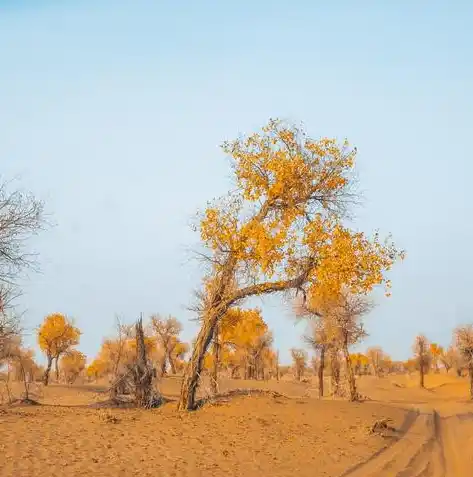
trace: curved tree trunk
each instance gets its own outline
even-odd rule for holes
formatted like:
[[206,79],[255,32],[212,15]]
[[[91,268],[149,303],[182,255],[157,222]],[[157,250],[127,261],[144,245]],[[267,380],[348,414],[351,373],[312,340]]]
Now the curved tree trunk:
[[320,350],[320,362],[318,370],[318,376],[319,398],[322,398],[324,394],[324,379],[325,357],[325,346],[322,346]]
[[180,397],[178,404],[178,410],[191,410],[195,409],[196,398],[196,394],[199,381],[203,366],[204,356],[212,340],[219,319],[224,312],[217,312],[213,311],[208,313],[199,332],[187,367],[183,379]]
[[217,394],[219,389],[218,382],[218,374],[220,362],[220,351],[219,332],[219,328],[218,323],[215,328],[215,334],[213,344],[213,367],[211,375],[211,390],[213,394]]

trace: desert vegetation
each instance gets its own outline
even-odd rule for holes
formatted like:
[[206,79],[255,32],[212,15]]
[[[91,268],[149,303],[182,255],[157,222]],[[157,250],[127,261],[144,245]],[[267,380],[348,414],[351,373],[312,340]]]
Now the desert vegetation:
[[[473,324],[455,328],[450,345],[445,348],[420,334],[415,338],[410,360],[394,361],[380,346],[363,347],[368,334],[365,318],[376,309],[372,292],[379,287],[391,296],[390,269],[406,256],[388,237],[352,230],[346,223],[347,214],[358,198],[353,189],[356,148],[329,138],[313,139],[302,128],[272,119],[263,128],[250,135],[223,144],[223,152],[230,157],[234,186],[225,197],[214,201],[200,215],[199,227],[202,249],[197,253],[204,265],[202,282],[192,308],[199,331],[190,344],[181,338],[185,324],[177,317],[160,312],[125,320],[116,317],[115,332],[104,338],[95,356],[86,356],[80,349],[81,337],[92,331],[78,328],[77,321],[64,312],[54,311],[38,320],[35,336],[44,367],[33,350],[24,346],[21,316],[15,313],[14,299],[22,291],[17,283],[22,273],[35,264],[27,250],[27,239],[44,227],[43,205],[31,196],[0,187],[0,371],[3,406],[41,404],[51,396],[76,396],[82,403],[76,407],[86,414],[99,407],[101,425],[120,423],[125,415],[116,414],[121,407],[132,409],[157,425],[165,418],[176,427],[192,421],[188,411],[195,411],[204,430],[207,411],[228,425],[218,406],[226,403],[231,407],[252,398],[251,404],[245,404],[254,419],[265,412],[259,403],[274,411],[271,419],[279,419],[275,401],[296,413],[297,403],[310,403],[311,412],[333,412],[332,404],[357,419],[366,419],[363,409],[372,416],[388,412],[401,430],[403,411],[376,407],[370,401],[389,402],[393,391],[403,403],[411,399],[404,393],[414,375],[421,393],[437,378],[457,380],[460,385],[468,380],[468,396],[473,401]],[[272,330],[261,308],[248,306],[248,299],[279,294],[294,318],[305,327],[299,346],[287,350],[292,362],[282,364]],[[368,434],[353,434],[353,439],[375,453],[382,447],[381,440],[372,446],[367,435],[397,431],[380,418],[379,422],[367,423]],[[341,439],[350,431],[342,425],[338,431]],[[123,423],[123,433],[134,426]],[[364,407],[356,407],[353,402],[363,403]],[[358,460],[370,457],[359,454]]]

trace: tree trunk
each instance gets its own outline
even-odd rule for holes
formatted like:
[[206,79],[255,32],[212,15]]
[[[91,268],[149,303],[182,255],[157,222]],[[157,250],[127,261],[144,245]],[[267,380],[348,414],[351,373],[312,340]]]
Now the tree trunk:
[[470,389],[470,399],[473,400],[473,364],[470,364],[469,367],[469,371]]
[[351,361],[348,348],[347,337],[345,337],[343,345],[343,352],[345,360],[347,377],[348,382],[349,386],[349,400],[353,402],[358,400],[358,396],[355,377]]
[[325,357],[325,346],[322,346],[320,350],[320,362],[318,370],[319,392],[319,398],[322,398],[324,394],[324,379]]
[[196,399],[196,394],[199,381],[203,366],[204,357],[214,335],[215,329],[220,318],[227,310],[223,310],[218,312],[211,310],[204,319],[204,321],[198,335],[193,349],[192,354],[184,374],[178,406],[178,410],[191,410],[195,409]]
[[23,360],[20,356],[19,361],[21,369],[24,386],[25,392],[25,400],[29,401],[29,389],[27,377],[27,372],[26,374],[25,369],[23,364]]
[[337,349],[335,348],[330,351],[331,365],[331,377],[332,391],[332,395],[339,395],[340,393],[339,384],[340,386],[340,365],[339,360],[337,354]]
[[220,362],[220,351],[219,332],[220,332],[218,324],[215,327],[214,339],[213,344],[213,367],[211,375],[211,391],[214,395],[218,393],[219,389],[218,382],[218,374]]
[[136,346],[137,354],[134,377],[135,391],[135,399],[138,407],[147,407],[150,403],[152,392],[152,373],[148,364],[146,354],[146,349],[144,339],[144,334],[142,324],[142,318],[140,317],[135,326],[136,332]]
[[279,351],[278,349],[276,356],[276,378],[279,383],[280,377],[279,360]]
[[426,387],[424,385],[424,374],[425,370],[424,369],[424,364],[422,359],[419,367],[420,375],[420,387],[422,388]]
[[161,365],[161,376],[165,376],[166,375],[167,359],[167,355],[168,355],[167,351],[165,351]]
[[43,382],[45,386],[48,386],[49,382],[50,373],[51,371],[53,358],[51,356],[47,356],[47,365],[43,378]]
[[57,355],[55,359],[55,370],[56,382],[59,382],[59,368],[58,364],[59,358],[61,356]]
[[174,376],[176,373],[176,369],[174,360],[171,355],[171,353],[168,354],[168,360],[171,368],[171,372]]

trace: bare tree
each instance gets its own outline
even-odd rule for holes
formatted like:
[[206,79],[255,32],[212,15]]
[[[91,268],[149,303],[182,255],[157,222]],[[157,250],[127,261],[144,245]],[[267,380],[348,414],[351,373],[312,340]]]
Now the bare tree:
[[301,381],[302,378],[307,365],[307,354],[304,349],[299,349],[291,348],[291,355],[293,362],[295,372],[295,376],[298,381]]
[[456,364],[461,360],[460,356],[458,355],[458,351],[452,346],[450,346],[447,350],[442,352],[440,356],[440,360],[445,369],[448,375],[450,369],[454,368],[456,369],[457,368]]
[[333,344],[332,340],[328,335],[324,325],[324,320],[321,319],[311,320],[309,330],[304,336],[304,341],[319,355],[318,368],[317,367],[319,398],[322,398],[324,394],[324,375],[326,360],[326,356],[328,351]]
[[43,203],[35,198],[32,194],[19,190],[10,191],[8,187],[9,183],[3,182],[0,186],[0,282],[7,283],[14,283],[24,269],[32,267],[35,263],[35,254],[25,252],[25,242],[42,229],[44,225],[44,207]]
[[[316,320],[316,327],[308,340],[314,348],[325,352],[330,346],[336,350],[330,350],[332,363],[332,377],[336,383],[336,389],[338,389],[339,365],[337,349],[343,354],[346,371],[346,375],[349,387],[349,398],[352,402],[358,399],[355,376],[349,352],[349,347],[357,343],[366,336],[362,319],[373,307],[372,303],[365,296],[355,295],[346,290],[342,290],[340,294],[333,298],[321,300],[317,298],[316,304],[309,302],[298,306],[297,311],[300,317],[304,315]],[[319,381],[319,386],[323,379],[323,369]]]
[[473,400],[473,325],[471,324],[458,327],[454,332],[456,344],[458,350],[461,355],[468,370],[470,385],[470,399]]
[[156,314],[151,317],[151,324],[159,340],[164,352],[161,368],[161,376],[166,374],[167,363],[169,362],[173,375],[176,372],[173,357],[173,351],[178,341],[178,337],[182,330],[182,325],[176,318],[169,315],[167,318],[162,318],[160,315]]
[[374,373],[376,377],[380,377],[380,372],[382,368],[384,353],[381,347],[374,347],[368,348],[367,353],[368,358]]
[[351,294],[347,291],[343,291],[337,299],[327,307],[326,319],[329,320],[334,331],[334,337],[339,346],[344,358],[349,388],[349,400],[356,401],[359,397],[356,386],[355,376],[349,352],[349,346],[356,344],[363,339],[367,335],[364,329],[362,318],[373,309],[373,304],[364,296]]
[[424,335],[420,335],[416,337],[414,345],[414,352],[416,359],[417,366],[420,374],[420,387],[423,388],[425,387],[424,383],[424,379],[425,373],[429,371],[431,360],[430,351],[430,347],[429,343],[427,339]]

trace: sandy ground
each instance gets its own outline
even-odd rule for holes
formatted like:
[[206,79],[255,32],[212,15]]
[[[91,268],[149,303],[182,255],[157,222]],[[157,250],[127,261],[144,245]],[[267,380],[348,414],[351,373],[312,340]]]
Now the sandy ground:
[[[0,408],[0,477],[85,476],[190,476],[321,476],[384,477],[435,476],[460,477],[473,475],[473,405],[466,401],[467,381],[443,375],[429,375],[424,390],[417,389],[417,379],[400,376],[384,378],[365,377],[359,380],[360,391],[372,400],[357,404],[331,400],[317,400],[313,385],[288,382],[259,382],[223,381],[222,389],[250,386],[276,390],[290,397],[252,396],[237,397],[192,413],[177,413],[173,402],[153,411],[93,409],[87,406],[104,398],[100,386],[87,385],[67,386],[52,385],[44,390],[40,406]],[[369,429],[376,420],[389,418],[396,431],[382,435],[369,433]],[[171,398],[177,395],[180,382],[175,377],[162,382],[162,393]]]

